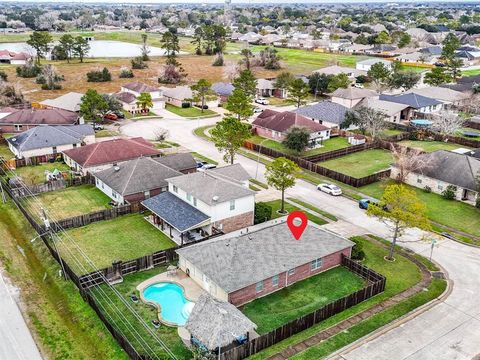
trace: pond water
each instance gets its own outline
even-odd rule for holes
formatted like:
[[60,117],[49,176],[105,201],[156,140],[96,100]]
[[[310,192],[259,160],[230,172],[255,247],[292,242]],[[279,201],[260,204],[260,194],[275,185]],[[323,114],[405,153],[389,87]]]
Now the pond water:
[[[87,57],[92,58],[110,58],[133,57],[139,56],[141,53],[141,45],[118,41],[102,40],[94,40],[89,42],[90,46],[90,50]],[[34,49],[24,42],[19,42],[17,43],[0,43],[0,50],[6,50],[14,52],[25,52],[34,56],[35,52]],[[165,50],[161,48],[150,46],[150,56],[161,56],[165,55]]]

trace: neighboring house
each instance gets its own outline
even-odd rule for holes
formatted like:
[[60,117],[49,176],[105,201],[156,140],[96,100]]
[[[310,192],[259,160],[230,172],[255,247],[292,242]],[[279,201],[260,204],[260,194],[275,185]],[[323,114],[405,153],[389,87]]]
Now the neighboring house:
[[31,56],[26,53],[20,52],[18,53],[6,50],[0,50],[0,64],[22,65],[26,64],[27,61],[31,59]]
[[285,221],[280,223],[276,220],[271,222],[257,225],[232,236],[226,235],[176,250],[179,256],[179,267],[212,296],[237,306],[244,304],[289,286],[297,282],[337,266],[341,265],[342,255],[350,257],[353,242],[309,222],[303,233],[300,241],[295,241]]
[[262,35],[258,34],[254,32],[249,32],[245,34],[238,37],[238,40],[243,42],[252,43],[257,43],[262,40]]
[[137,101],[136,96],[130,93],[124,92],[121,92],[113,94],[122,105],[123,110],[124,110],[132,114],[138,114],[143,112],[143,110],[141,106],[137,104]]
[[258,98],[259,97],[268,97],[273,96],[274,90],[275,90],[274,81],[265,79],[258,79],[257,82],[256,89]]
[[16,109],[9,108],[0,110],[0,132],[5,133],[16,133],[25,131],[40,125],[75,125],[82,124],[83,120],[79,119],[78,114],[74,112],[56,109]]
[[80,109],[81,102],[81,98],[85,95],[80,93],[74,92],[70,92],[53,99],[48,99],[40,102],[39,104],[42,108],[51,109],[57,109],[69,111],[78,113]]
[[137,98],[143,93],[147,93],[151,95],[153,106],[151,110],[163,109],[165,106],[165,100],[163,97],[163,93],[161,89],[151,86],[145,84],[140,82],[133,82],[121,86],[121,89],[120,93],[128,93],[133,95]]
[[156,149],[153,144],[140,137],[128,139],[117,139],[99,142],[74,149],[63,151],[64,159],[66,164],[76,171],[80,172],[85,175],[89,172],[97,172],[106,169],[120,162],[135,159],[142,156],[146,157],[148,156],[153,157],[160,156],[161,152]]
[[430,46],[426,47],[419,49],[419,52],[426,55],[438,58],[442,55],[442,46]]
[[402,111],[401,116],[401,120],[409,120],[413,117],[414,113],[421,114],[421,115],[435,113],[439,111],[443,108],[443,102],[437,100],[432,98],[419,95],[415,93],[407,93],[399,95],[387,95],[383,94],[379,96],[380,100],[402,104],[408,105],[410,107]]
[[294,126],[307,128],[310,133],[309,147],[314,147],[321,146],[321,142],[330,138],[330,129],[323,125],[297,113],[289,111],[279,112],[273,110],[267,109],[260,114],[252,123],[252,128],[257,135],[275,140],[280,142],[284,140],[287,130]]
[[426,87],[424,88],[414,89],[409,91],[408,93],[413,93],[440,101],[446,105],[450,105],[459,106],[463,105],[470,99],[469,95],[464,93],[447,88],[441,87]]
[[182,176],[166,179],[168,183],[168,191],[146,200],[141,203],[152,212],[149,220],[174,241],[179,245],[192,240],[201,239],[221,232],[226,233],[238,230],[253,225],[255,200],[255,193],[249,189],[243,180],[245,176],[238,170],[238,166],[232,167],[227,167],[219,172],[212,170],[187,174]]
[[371,49],[374,46],[370,45],[356,44],[350,44],[352,45],[345,46],[341,49],[343,52],[359,54],[361,53],[365,53],[366,51]]
[[174,106],[181,107],[183,103],[191,103],[192,101],[193,93],[189,86],[178,86],[174,87],[161,87],[166,103]]
[[379,95],[375,91],[366,89],[362,89],[354,87],[350,87],[346,88],[339,88],[332,93],[327,94],[330,98],[332,102],[339,104],[351,109],[364,99],[369,98],[378,98]]
[[232,93],[234,89],[234,86],[230,83],[222,82],[213,83],[211,88],[212,90],[219,98],[220,103],[225,103],[228,99],[228,98]]
[[329,101],[322,101],[316,104],[304,106],[292,111],[294,112],[326,126],[330,128],[340,128],[340,126],[343,122],[346,114],[350,109],[340,104]]
[[75,148],[87,144],[95,143],[95,134],[92,126],[85,124],[83,125],[59,126],[37,126],[9,138],[7,140],[10,149],[17,158],[23,158],[27,159],[39,156],[49,156],[54,157],[66,150]]
[[367,59],[356,63],[356,69],[359,70],[368,72],[374,64],[381,63],[385,65],[388,69],[391,69],[391,61],[378,58],[373,58],[371,59]]
[[118,163],[106,169],[93,173],[95,180],[96,187],[117,203],[120,204],[139,202],[168,190],[168,184],[165,179],[183,175],[182,173],[172,169],[149,157],[141,157],[131,160]]
[[[396,103],[375,98],[366,98],[359,103],[355,108],[364,107],[370,108],[381,112],[387,116],[385,120],[390,122],[399,123],[402,119],[402,112],[409,110],[409,106],[401,103]],[[405,119],[410,121],[410,118]]]
[[[456,194],[456,199],[473,204],[475,203],[475,199],[479,196],[478,185],[476,178],[480,173],[480,160],[468,154],[462,154],[450,151],[443,150],[439,150],[432,153],[421,155],[427,159],[427,167],[407,176],[406,183],[419,188],[424,189],[428,186],[432,192],[440,194],[446,189],[449,184],[457,187]],[[399,172],[397,167],[393,164],[391,175],[392,178],[396,178]]]
[[335,65],[334,65],[323,68],[313,71],[316,73],[328,75],[332,75],[347,74],[347,76],[351,79],[353,79],[361,75],[366,75],[367,73],[366,71],[358,70],[354,68],[347,67]]
[[179,153],[153,158],[158,162],[168,167],[180,172],[184,174],[192,173],[197,171],[197,163],[191,153]]
[[408,53],[400,55],[396,57],[395,56],[395,60],[402,62],[408,63],[427,64],[433,65],[434,64],[438,61],[439,57],[437,56],[431,56],[424,53],[418,52],[414,52],[412,53]]
[[[398,55],[397,48],[396,46],[389,44],[375,44],[372,48],[366,51],[367,54],[376,55],[380,54],[386,56],[394,56]],[[387,65],[388,66],[389,65],[385,63],[385,65]],[[372,63],[370,66],[373,65]]]
[[479,59],[480,59],[480,49],[476,47],[470,46],[463,46],[459,48],[458,48],[455,53],[456,57],[462,59],[464,63],[464,65],[472,65],[477,64]]
[[185,327],[191,335],[191,343],[201,348],[204,348],[210,351],[217,351],[220,346],[223,352],[250,339],[250,334],[253,335],[257,326],[251,320],[232,304],[215,298],[204,292],[196,302],[189,316]]

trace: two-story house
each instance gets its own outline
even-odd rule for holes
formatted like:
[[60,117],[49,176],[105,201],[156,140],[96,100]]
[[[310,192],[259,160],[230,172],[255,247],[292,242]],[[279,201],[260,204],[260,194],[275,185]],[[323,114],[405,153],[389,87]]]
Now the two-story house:
[[147,93],[151,95],[153,106],[149,110],[153,110],[163,109],[165,106],[165,100],[163,96],[163,92],[161,89],[138,82],[133,82],[121,86],[121,91],[115,94],[116,98],[121,102],[124,110],[134,114],[139,113],[143,110],[141,105],[137,104],[137,98],[143,93]]
[[253,191],[248,188],[248,173],[238,164],[202,172],[192,173],[167,179],[169,190],[141,202],[151,213],[149,220],[178,244],[200,239],[219,233],[227,233],[253,225],[255,200]]

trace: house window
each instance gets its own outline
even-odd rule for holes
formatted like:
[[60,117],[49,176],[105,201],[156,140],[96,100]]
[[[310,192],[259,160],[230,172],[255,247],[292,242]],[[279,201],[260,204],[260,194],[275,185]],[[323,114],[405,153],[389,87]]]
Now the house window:
[[55,146],[52,147],[53,154],[56,154],[57,152],[57,147]]
[[99,183],[99,180],[97,178],[96,180],[96,184],[98,187]]
[[196,206],[197,206],[197,200],[194,196],[193,201],[193,205]]
[[112,197],[116,199],[117,197],[117,193],[114,191],[112,191]]
[[443,191],[443,186],[440,184],[437,185],[439,191]]
[[272,286],[276,287],[277,285],[278,287],[279,281],[279,275],[276,275],[272,277]]
[[258,293],[262,291],[263,291],[264,286],[263,285],[263,281],[259,281],[261,282],[256,283],[256,292]]
[[145,191],[144,194],[144,198],[146,199],[150,198],[150,191]]
[[173,192],[178,193],[178,187],[174,185],[173,188]]
[[230,203],[230,208],[231,212],[233,210],[235,210],[235,200],[231,200]]
[[312,271],[316,270],[320,268],[322,264],[322,260],[323,259],[319,258],[314,260],[311,262],[311,269]]
[[193,201],[192,200],[192,195],[187,193],[186,197],[189,202]]
[[422,184],[422,179],[421,178],[417,178],[417,182],[418,184]]
[[294,269],[290,269],[288,272],[288,275],[291,276],[295,274],[295,268],[292,268]]
[[15,131],[21,131],[23,126],[18,124],[16,124],[14,125]]
[[73,148],[76,148],[77,146],[77,144],[75,142],[73,145]]

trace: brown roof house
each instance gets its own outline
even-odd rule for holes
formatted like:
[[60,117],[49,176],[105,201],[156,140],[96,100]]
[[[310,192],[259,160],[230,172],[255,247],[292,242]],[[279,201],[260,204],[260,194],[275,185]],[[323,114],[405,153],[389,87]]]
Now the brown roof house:
[[133,113],[139,113],[143,110],[141,106],[137,105],[137,99],[141,93],[147,93],[151,95],[152,99],[153,106],[150,110],[154,111],[165,107],[165,100],[163,96],[163,92],[161,89],[139,82],[132,82],[121,86],[120,92],[115,94],[117,98],[122,104],[124,110]]
[[141,157],[154,157],[162,155],[151,143],[140,137],[128,139],[117,139],[100,142],[69,150],[63,151],[65,163],[76,171],[80,172],[85,175],[88,172],[97,172],[108,168],[115,164],[123,161],[135,159]]
[[18,53],[6,50],[0,50],[0,63],[5,63],[15,65],[24,65],[32,57],[28,54],[23,52]]
[[317,147],[321,146],[321,142],[330,138],[330,129],[327,127],[304,116],[294,112],[289,111],[279,112],[273,110],[267,109],[258,116],[252,123],[252,127],[258,135],[278,141],[282,141],[285,137],[287,130],[294,126],[299,127],[304,127],[308,129],[310,133],[310,147]]
[[5,133],[16,133],[25,131],[40,125],[74,125],[81,124],[84,122],[79,117],[77,113],[69,111],[57,109],[18,109],[6,108],[4,109],[0,109],[0,132]]
[[346,88],[339,88],[333,92],[329,94],[332,102],[339,104],[351,109],[364,99],[369,98],[377,98],[378,100],[379,95],[375,91],[371,90],[358,88],[354,87],[350,87]]

